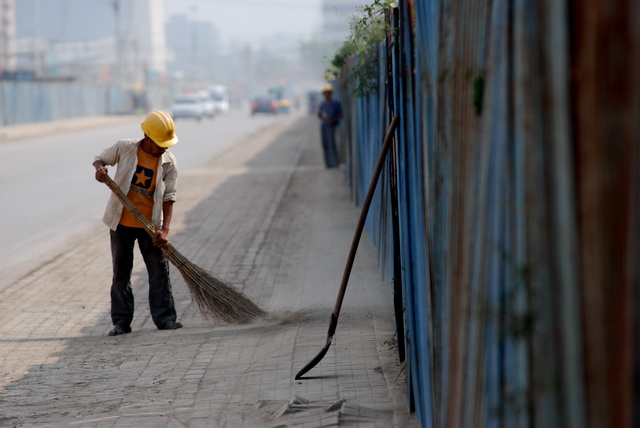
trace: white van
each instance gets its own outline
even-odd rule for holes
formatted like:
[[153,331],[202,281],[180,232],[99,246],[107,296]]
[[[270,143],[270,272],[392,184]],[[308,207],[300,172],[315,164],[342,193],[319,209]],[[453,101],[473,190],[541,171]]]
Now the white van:
[[209,92],[214,104],[216,113],[219,114],[224,114],[229,112],[230,108],[230,104],[228,92],[226,87],[222,85],[215,85],[211,87]]

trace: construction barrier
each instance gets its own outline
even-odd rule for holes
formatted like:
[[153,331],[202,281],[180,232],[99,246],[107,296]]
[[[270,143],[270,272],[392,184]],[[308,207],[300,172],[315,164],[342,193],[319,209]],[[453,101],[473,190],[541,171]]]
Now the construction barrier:
[[635,321],[638,285],[639,197],[640,77],[640,4],[626,0],[613,9],[598,1],[481,2],[400,0],[387,16],[388,38],[379,48],[379,91],[365,96],[354,96],[354,83],[348,77],[359,58],[351,58],[338,77],[336,95],[344,102],[345,120],[340,133],[345,171],[355,202],[362,203],[390,116],[397,114],[402,122],[396,134],[395,156],[381,179],[366,228],[377,247],[383,273],[401,296],[396,305],[399,356],[406,360],[410,402],[422,427],[632,427],[640,420],[634,406],[640,396],[634,386],[640,324]]
[[145,91],[144,96],[126,90],[113,85],[103,84],[93,84],[77,82],[49,82],[0,80],[0,126],[14,125],[27,123],[44,122],[85,117],[134,113],[138,110],[149,111],[155,109],[168,108],[170,101],[170,89],[165,86],[151,86]]

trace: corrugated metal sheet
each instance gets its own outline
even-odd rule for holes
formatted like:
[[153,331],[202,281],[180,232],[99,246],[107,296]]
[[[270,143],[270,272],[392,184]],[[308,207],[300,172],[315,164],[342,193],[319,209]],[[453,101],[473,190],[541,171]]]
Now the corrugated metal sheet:
[[[348,174],[356,203],[364,194],[390,113],[398,114],[402,123],[396,135],[400,263],[402,267],[402,297],[409,394],[417,418],[424,427],[569,427],[632,426],[639,414],[640,382],[631,382],[639,364],[640,330],[634,321],[639,277],[635,259],[639,242],[638,143],[640,135],[640,5],[632,2],[560,1],[469,2],[460,0],[420,1],[403,0],[389,16],[392,37],[382,45],[379,62],[381,82],[390,74],[383,92],[363,98],[353,97],[345,68],[340,86],[347,113],[344,136]],[[384,273],[390,275],[394,254],[390,177],[384,177],[367,228],[378,249]]]
[[[25,123],[44,122],[83,117],[128,113],[133,111],[132,94],[125,90],[111,85],[74,82],[41,82],[19,81],[0,81],[0,126],[5,126]],[[170,88],[166,86],[149,87],[147,89],[149,109],[168,108],[170,101]]]
[[633,386],[629,380],[633,374],[633,315],[634,275],[637,271],[632,231],[639,218],[634,199],[638,184],[635,179],[638,139],[639,70],[638,65],[640,16],[637,3],[632,0],[609,3],[589,0],[584,2],[569,1],[572,13],[571,38],[573,42],[571,53],[572,71],[573,139],[576,162],[576,194],[580,245],[578,251],[584,307],[584,329],[587,412],[588,421],[596,426],[631,426],[633,419]]
[[412,50],[411,25],[407,25],[410,8],[395,9],[392,29],[395,35],[395,40],[392,44],[393,52],[393,75],[403,78],[393,80],[395,113],[400,118],[401,124],[398,129],[397,144],[397,162],[400,235],[400,256],[403,269],[403,295],[405,303],[405,316],[404,320],[408,376],[412,395],[416,404],[415,408],[419,418],[432,419],[434,401],[432,395],[432,370],[418,370],[419,367],[432,367],[431,345],[432,337],[429,331],[428,312],[429,295],[427,287],[413,287],[412,284],[427,284],[426,243],[427,236],[424,220],[424,205],[422,153],[423,148],[419,143],[419,134],[415,133],[416,118],[420,116],[419,105],[414,103],[414,68]]

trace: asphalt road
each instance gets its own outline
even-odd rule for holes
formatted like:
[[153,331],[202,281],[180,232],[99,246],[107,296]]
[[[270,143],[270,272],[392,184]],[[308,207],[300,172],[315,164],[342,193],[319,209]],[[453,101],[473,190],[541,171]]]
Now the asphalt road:
[[[37,266],[45,263],[57,247],[86,239],[105,239],[106,229],[100,222],[109,192],[108,188],[93,180],[93,157],[121,138],[133,138],[141,136],[140,117],[133,117],[120,123],[75,131],[55,132],[48,135],[2,142],[0,148],[2,163],[0,170],[0,241],[0,289],[4,288]],[[259,116],[251,117],[244,111],[235,111],[227,115],[201,121],[180,120],[175,123],[180,143],[172,149],[178,160],[180,174],[188,173],[232,147],[235,142],[283,117]]]

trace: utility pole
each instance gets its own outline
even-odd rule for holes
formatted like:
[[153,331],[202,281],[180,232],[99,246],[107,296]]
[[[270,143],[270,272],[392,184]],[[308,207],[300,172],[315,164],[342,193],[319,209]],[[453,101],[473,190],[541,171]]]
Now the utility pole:
[[123,78],[122,47],[121,36],[121,17],[120,0],[113,0],[114,17],[115,33],[115,48],[116,66],[115,73],[116,84],[121,87]]
[[193,74],[191,78],[192,81],[197,82],[199,81],[200,73],[199,74],[198,47],[198,31],[197,14],[198,8],[195,4],[191,6],[191,11],[193,15],[191,42],[192,66]]
[[35,27],[35,39],[33,57],[33,67],[36,75],[43,76],[43,71],[44,67],[43,65],[44,45],[42,32],[41,9],[41,5],[40,0],[37,0],[34,5]]

